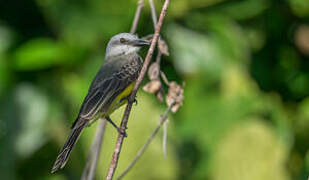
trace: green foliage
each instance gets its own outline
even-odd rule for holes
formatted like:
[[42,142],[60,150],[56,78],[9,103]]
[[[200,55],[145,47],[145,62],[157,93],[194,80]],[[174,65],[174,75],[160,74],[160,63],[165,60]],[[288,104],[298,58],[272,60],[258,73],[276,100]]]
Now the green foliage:
[[[161,65],[169,80],[186,81],[184,104],[177,113],[169,118],[168,145],[168,158],[163,157],[161,134],[154,141],[141,159],[127,176],[126,179],[265,179],[307,179],[309,174],[309,60],[308,31],[298,35],[300,27],[308,26],[309,3],[305,0],[273,1],[259,0],[230,1],[226,0],[180,0],[171,2],[162,35],[169,45],[170,57],[164,57]],[[97,123],[86,129],[77,144],[65,168],[55,175],[49,173],[53,163],[70,130],[71,123],[75,120],[81,103],[93,78],[103,62],[106,43],[111,36],[120,32],[129,31],[135,12],[137,0],[104,1],[100,0],[36,0],[22,1],[12,0],[1,3],[0,10],[0,168],[1,179],[43,179],[50,180],[79,179],[86,160]],[[127,166],[157,124],[160,114],[164,111],[165,105],[161,104],[151,95],[139,91],[138,96],[139,105],[133,108],[129,123],[128,136],[124,143],[116,176]],[[96,179],[103,179],[107,172],[117,135],[116,131],[108,125],[106,131]],[[146,0],[146,5],[138,27],[138,35],[142,36],[153,33],[150,11]],[[123,108],[112,114],[112,119],[119,123],[123,112]],[[155,1],[158,10],[162,6],[162,1]]]
[[58,63],[59,63],[60,59],[60,51],[59,47],[53,40],[47,39],[36,39],[34,40],[30,40],[32,41],[25,44],[24,44],[16,51],[15,58],[15,65],[17,69],[24,70],[40,69],[49,67]]

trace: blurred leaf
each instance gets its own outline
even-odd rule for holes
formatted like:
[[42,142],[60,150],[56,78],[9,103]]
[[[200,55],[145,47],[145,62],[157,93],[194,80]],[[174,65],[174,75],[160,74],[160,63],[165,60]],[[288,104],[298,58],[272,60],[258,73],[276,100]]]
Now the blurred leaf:
[[257,120],[252,122],[252,120],[245,123],[243,123],[232,129],[222,140],[214,156],[214,165],[212,173],[213,179],[218,180],[224,179],[239,180],[245,180],[249,179],[254,180],[287,180],[289,177],[286,170],[285,163],[287,160],[288,149],[280,141],[273,132],[271,128]]
[[220,53],[218,48],[212,42],[210,38],[202,34],[184,28],[174,24],[168,27],[167,36],[170,41],[170,46],[173,52],[172,56],[177,70],[183,73],[189,73],[189,74],[206,71],[213,75],[218,76],[222,68],[223,61]]
[[240,67],[236,65],[227,65],[226,67],[225,65],[225,70],[222,74],[221,84],[222,94],[225,98],[233,98],[241,96],[246,97],[254,97],[256,96],[258,91],[258,87],[257,85],[246,71]]
[[295,32],[295,38],[294,36],[295,40],[294,38],[295,43],[301,52],[306,55],[309,55],[309,26],[304,24],[302,25],[300,25]]
[[200,8],[207,7],[213,5],[218,4],[227,0],[182,0],[180,1],[175,1],[173,5],[174,6],[170,6],[170,10],[169,11],[171,16],[182,16],[187,12],[192,9],[196,8]]
[[106,41],[111,36],[117,33],[124,32],[124,31],[128,32],[129,30],[136,6],[136,1],[120,0],[116,3],[109,1],[101,1],[97,0],[83,1],[77,1],[73,3],[69,1],[37,0],[37,2],[42,9],[44,14],[49,18],[49,22],[54,26],[59,33],[60,37],[68,44],[77,44],[82,47],[87,48],[96,48],[103,40]]
[[207,75],[204,77],[211,79],[211,78],[218,79],[223,70],[225,65],[229,63],[247,62],[249,58],[249,51],[247,39],[242,35],[241,30],[238,26],[227,19],[215,16],[209,18],[206,23],[209,29],[209,34],[201,34],[174,24],[168,27],[167,36],[170,41],[170,46],[173,52],[172,54],[175,65],[178,71],[191,74],[194,72],[200,72]]
[[270,4],[268,0],[247,0],[243,1],[236,1],[224,4],[223,5],[218,7],[218,8],[215,7],[213,11],[209,11],[212,13],[219,14],[223,14],[228,17],[238,20],[242,20],[252,18],[262,13],[269,5]]
[[25,157],[31,155],[35,151],[40,148],[47,139],[47,135],[45,137],[46,123],[48,111],[48,103],[46,98],[39,90],[32,86],[28,84],[22,84],[17,88],[16,93],[17,101],[20,107],[20,114],[22,118],[21,130],[19,131],[15,146],[16,146],[16,151],[20,156]]
[[308,94],[309,90],[309,75],[304,73],[300,73],[293,77],[293,79],[288,79],[290,80],[288,86],[289,88],[297,98],[301,97],[305,97]]
[[303,100],[299,105],[299,113],[300,117],[299,121],[300,120],[307,123],[309,126],[309,98],[307,98]]
[[244,36],[245,32],[239,24],[235,21],[231,19],[227,16],[217,15],[210,15],[206,17],[208,18],[200,19],[203,24],[207,28],[205,29],[212,41],[211,41],[216,47],[219,51],[219,53],[223,54],[221,57],[217,55],[219,61],[219,58],[223,58],[223,61],[228,62],[247,63],[250,58],[249,53],[250,55],[250,50],[249,46],[248,37]]
[[[308,129],[309,127],[309,98],[307,98],[303,100],[299,105],[298,113],[298,117],[296,117],[296,121],[295,126],[297,127],[295,127],[297,131],[300,135],[304,137],[309,137]],[[308,138],[304,138],[306,139]]]
[[307,0],[289,0],[290,5],[295,15],[296,15],[300,17],[308,17],[309,15],[309,4]]
[[248,36],[248,41],[252,50],[255,51],[261,50],[262,49],[266,42],[265,42],[266,40],[265,33],[260,30],[256,28],[246,28],[248,29],[244,29],[246,33],[247,38]]
[[0,54],[1,54],[8,50],[11,45],[12,45],[13,41],[13,34],[11,30],[7,27],[1,24],[1,21],[0,23]]
[[307,151],[305,159],[305,167],[308,174],[309,171],[309,151]]
[[43,179],[41,176],[42,180],[66,180],[67,179],[64,175],[58,174],[53,174],[52,176],[48,176],[44,178]]
[[9,62],[8,53],[9,48],[12,46],[13,42],[13,34],[11,30],[0,22],[0,98],[4,90],[10,83],[10,75],[8,63]]
[[2,56],[0,52],[0,97],[3,92],[5,87],[9,84],[9,77],[8,66],[6,62],[8,62],[4,59],[6,59],[3,55]]
[[20,70],[29,70],[46,68],[57,64],[61,62],[61,50],[58,44],[54,40],[45,38],[40,38],[38,39],[34,39],[29,41],[18,48],[15,53],[15,67]]
[[51,39],[45,38],[36,38],[38,39],[33,39],[20,46],[14,53],[15,63],[14,65],[16,69],[21,70],[32,70],[48,68],[56,65],[63,64],[72,64],[83,57],[85,49],[77,46],[70,45],[55,41]]

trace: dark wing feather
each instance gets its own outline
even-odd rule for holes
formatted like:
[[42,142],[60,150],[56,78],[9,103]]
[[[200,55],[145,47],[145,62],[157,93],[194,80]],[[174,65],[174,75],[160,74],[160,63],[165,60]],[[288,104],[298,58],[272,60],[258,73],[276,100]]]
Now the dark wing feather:
[[[90,87],[87,95],[83,103],[78,117],[76,121],[81,118],[84,119],[92,119],[96,116],[98,111],[104,112],[118,95],[125,89],[134,81],[136,80],[140,71],[142,66],[142,62],[140,57],[137,55],[131,57],[127,59],[115,59],[103,65],[98,73],[95,78]],[[77,123],[75,121],[72,127]]]
[[51,172],[52,173],[56,172],[59,168],[63,168],[65,165],[71,152],[79,137],[80,136],[83,129],[87,124],[87,121],[79,120],[81,121],[75,121],[78,122],[72,130],[71,133],[67,139],[67,140],[57,157],[52,169]]

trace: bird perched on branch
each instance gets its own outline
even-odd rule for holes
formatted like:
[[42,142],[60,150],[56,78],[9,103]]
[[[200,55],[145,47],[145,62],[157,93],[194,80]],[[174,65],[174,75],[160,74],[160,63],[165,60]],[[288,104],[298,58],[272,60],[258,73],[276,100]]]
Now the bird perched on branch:
[[121,33],[112,37],[109,42],[106,49],[105,61],[91,84],[80,110],[77,118],[73,124],[71,133],[60,152],[55,162],[51,171],[53,173],[59,169],[64,167],[67,161],[73,147],[79,138],[83,129],[99,118],[103,118],[112,124],[116,128],[118,132],[126,136],[126,133],[121,131],[110,118],[109,115],[114,111],[127,102],[132,91],[139,74],[142,67],[142,58],[137,53],[142,46],[149,45],[148,41],[143,40],[132,34],[126,33]]

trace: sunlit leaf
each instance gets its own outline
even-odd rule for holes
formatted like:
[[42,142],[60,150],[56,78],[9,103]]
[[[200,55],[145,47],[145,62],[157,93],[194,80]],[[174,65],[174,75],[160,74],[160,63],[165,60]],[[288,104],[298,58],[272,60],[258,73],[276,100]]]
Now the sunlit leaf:
[[39,38],[41,39],[37,39],[31,40],[18,48],[15,53],[15,63],[14,63],[16,68],[22,70],[29,70],[46,68],[57,64],[61,61],[61,50],[58,43],[55,41],[51,39],[43,38]]
[[239,180],[248,180],[246,179],[259,180],[261,179],[266,180],[288,180],[289,178],[284,163],[287,159],[288,152],[286,148],[267,125],[258,121],[250,121],[239,125],[228,133],[222,140],[214,157],[214,163],[212,175],[213,179],[218,180],[224,179]]
[[20,107],[20,111],[18,112],[22,118],[21,125],[21,129],[18,133],[17,139],[15,143],[16,151],[20,156],[25,157],[31,155],[35,150],[39,149],[48,138],[45,134],[45,129],[48,112],[48,103],[46,97],[39,90],[32,86],[28,84],[22,84],[17,88],[16,95],[17,101]]

